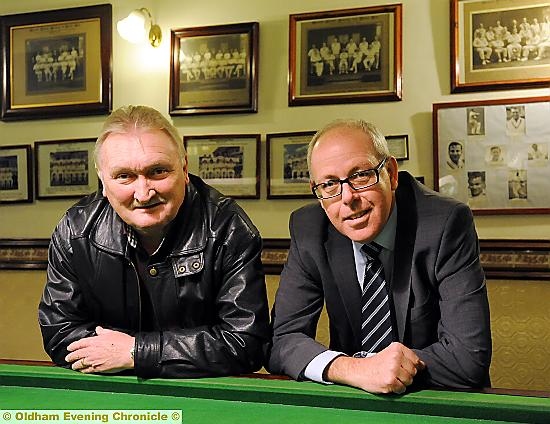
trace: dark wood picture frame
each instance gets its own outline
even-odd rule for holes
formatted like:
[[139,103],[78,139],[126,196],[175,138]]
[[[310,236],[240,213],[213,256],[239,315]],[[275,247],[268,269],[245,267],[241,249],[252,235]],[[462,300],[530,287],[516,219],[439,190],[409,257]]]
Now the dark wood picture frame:
[[295,14],[289,16],[289,106],[332,104],[385,101],[397,101],[402,99],[402,4],[389,5]]
[[1,21],[2,77],[2,120],[16,120],[54,118],[89,115],[108,114],[112,107],[112,6],[108,4],[3,16]]
[[[550,96],[446,103],[433,104],[434,163],[434,185],[436,190],[467,203],[475,215],[533,214],[548,214],[550,210],[550,200],[547,195],[550,176],[550,130],[547,123],[550,112]],[[477,127],[478,131],[471,131],[472,126]],[[474,125],[478,120],[482,125]]]
[[451,93],[550,87],[550,44],[540,51],[535,40],[529,43],[529,37],[523,36],[529,32],[522,33],[522,25],[536,24],[539,28],[542,23],[550,25],[548,7],[548,1],[538,0],[514,0],[514,2],[498,0],[451,0],[451,23]]
[[188,171],[192,174],[196,175],[228,197],[243,199],[260,199],[260,134],[220,134],[218,135],[193,135],[184,137],[184,142],[187,152]]
[[315,199],[311,191],[309,180],[309,175],[307,163],[307,149],[309,143],[316,131],[303,131],[297,132],[274,133],[266,135],[266,160],[267,182],[267,199],[286,198],[292,198],[297,199],[308,198]]
[[33,192],[32,187],[33,183],[32,176],[32,160],[31,145],[13,145],[9,146],[0,146],[0,204],[15,203],[31,203],[33,200]]
[[391,154],[397,161],[405,160],[409,160],[409,139],[408,135],[390,135],[385,137]]
[[259,22],[247,22],[234,24],[176,29],[171,31],[169,114],[175,116],[228,113],[257,113],[258,94]]
[[97,191],[100,186],[94,163],[94,151],[96,139],[92,138],[72,139],[35,142],[35,171],[36,199],[44,199],[79,198]]

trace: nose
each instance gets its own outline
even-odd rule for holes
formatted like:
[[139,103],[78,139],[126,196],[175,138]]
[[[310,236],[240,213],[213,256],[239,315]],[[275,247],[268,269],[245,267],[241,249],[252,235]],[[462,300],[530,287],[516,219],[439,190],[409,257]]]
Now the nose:
[[155,195],[155,190],[151,187],[150,180],[143,176],[139,176],[135,182],[134,199],[141,203],[146,203]]
[[341,199],[344,204],[349,204],[354,201],[356,197],[357,191],[352,188],[349,183],[343,183],[342,186],[342,190]]

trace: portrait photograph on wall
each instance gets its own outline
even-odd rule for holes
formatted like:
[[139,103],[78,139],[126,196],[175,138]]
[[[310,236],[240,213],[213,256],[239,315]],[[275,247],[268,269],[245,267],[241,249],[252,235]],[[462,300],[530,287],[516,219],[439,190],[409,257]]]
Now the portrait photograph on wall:
[[541,87],[548,87],[550,83],[550,2],[542,0],[452,0],[451,9],[451,89],[453,93],[463,92]]
[[260,134],[240,134],[238,135],[197,135],[184,137],[184,143],[187,151],[189,172],[200,177],[225,195],[237,198],[248,198],[257,199],[260,195],[260,161],[259,157],[260,145]]
[[80,115],[105,114],[111,110],[112,94],[111,55],[112,50],[111,5],[92,6],[5,16],[1,19],[3,68],[4,76],[2,91],[2,120],[49,118]]
[[267,181],[268,185],[267,198],[313,198],[309,182],[309,173],[307,163],[307,152],[309,143],[316,131],[304,131],[300,132],[274,133],[266,135],[267,167]]
[[[434,145],[434,171],[436,190],[469,204],[475,214],[542,214],[550,212],[550,198],[547,192],[550,179],[550,129],[548,125],[550,114],[550,97],[533,97],[519,99],[442,103],[433,105]],[[471,112],[483,116],[483,131],[472,131]]]
[[93,153],[96,139],[72,139],[70,140],[40,141],[35,142],[35,175],[37,191],[37,199],[66,198],[79,198],[98,190],[98,177],[95,170]]
[[298,14],[289,15],[289,106],[337,103],[401,100],[401,4]]
[[259,24],[255,22],[247,23],[171,30],[171,34],[170,103],[170,115],[178,115],[257,112],[257,77]]
[[25,203],[32,202],[32,176],[31,145],[17,145],[15,146],[4,146],[0,147],[0,203]]

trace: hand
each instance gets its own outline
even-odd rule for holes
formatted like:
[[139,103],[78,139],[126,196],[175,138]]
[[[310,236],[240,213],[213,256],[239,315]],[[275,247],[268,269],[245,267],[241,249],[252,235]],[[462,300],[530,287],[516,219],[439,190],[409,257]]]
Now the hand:
[[134,363],[130,353],[131,348],[134,346],[135,338],[124,333],[103,328],[99,326],[95,329],[97,336],[83,338],[70,344],[67,349],[70,353],[64,358],[67,362],[72,363],[71,368],[84,373],[93,373],[97,372],[108,373],[113,373],[134,367]]
[[404,393],[407,387],[412,384],[413,380],[417,373],[425,368],[425,363],[411,350],[400,343],[394,341],[386,348],[373,356],[366,358],[355,358],[344,356],[337,357],[327,368],[326,375],[328,381],[349,385],[373,393]]

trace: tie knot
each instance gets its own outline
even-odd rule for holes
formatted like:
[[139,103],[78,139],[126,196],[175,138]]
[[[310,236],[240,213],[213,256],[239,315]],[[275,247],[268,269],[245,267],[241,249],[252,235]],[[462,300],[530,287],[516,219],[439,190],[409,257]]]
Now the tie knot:
[[372,260],[377,259],[380,253],[381,253],[382,247],[378,244],[374,242],[369,242],[371,243],[364,244],[362,247],[362,251],[367,255],[368,259],[372,261]]

